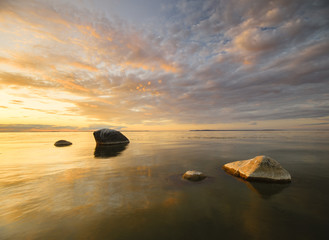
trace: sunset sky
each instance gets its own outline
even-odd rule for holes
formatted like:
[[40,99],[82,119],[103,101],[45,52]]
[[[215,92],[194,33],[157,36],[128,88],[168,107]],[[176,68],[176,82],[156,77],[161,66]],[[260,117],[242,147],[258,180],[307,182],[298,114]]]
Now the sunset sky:
[[329,1],[277,0],[273,1],[255,0],[228,0],[224,1],[204,0],[176,1],[154,0],[38,0],[0,0],[0,131],[92,130],[104,127],[127,130],[248,129],[329,129]]

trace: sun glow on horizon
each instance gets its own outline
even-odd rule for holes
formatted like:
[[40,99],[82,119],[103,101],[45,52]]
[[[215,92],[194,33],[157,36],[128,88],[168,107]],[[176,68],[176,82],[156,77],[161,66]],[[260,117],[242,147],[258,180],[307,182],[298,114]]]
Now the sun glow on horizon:
[[[329,100],[325,91],[328,77],[325,70],[328,66],[325,53],[329,46],[326,38],[328,21],[320,7],[304,3],[298,9],[293,4],[288,6],[283,3],[262,4],[257,11],[246,12],[243,1],[234,0],[235,9],[230,7],[232,3],[226,3],[219,7],[213,2],[202,1],[185,5],[175,4],[162,9],[156,16],[149,11],[149,22],[144,15],[133,20],[123,12],[118,12],[116,17],[109,9],[100,7],[103,3],[86,2],[79,5],[64,1],[58,2],[33,0],[28,2],[20,0],[10,1],[4,0],[0,4],[0,132],[9,129],[41,131],[58,130],[89,130],[101,126],[131,130],[247,129],[305,129],[312,128],[329,129],[329,119],[327,111]],[[241,16],[235,20],[227,16],[237,16],[236,8]],[[290,14],[280,14],[284,6]]]

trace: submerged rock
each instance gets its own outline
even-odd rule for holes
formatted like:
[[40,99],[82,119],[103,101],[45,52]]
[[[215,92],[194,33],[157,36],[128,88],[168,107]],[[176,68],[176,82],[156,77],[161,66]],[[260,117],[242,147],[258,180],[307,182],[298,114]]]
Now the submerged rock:
[[183,179],[186,179],[192,181],[200,181],[206,178],[206,177],[202,172],[193,170],[188,170],[190,171],[185,172],[183,176]]
[[109,129],[100,129],[100,130],[93,132],[94,137],[97,144],[106,145],[114,144],[118,144],[129,143],[129,142],[128,138],[124,136],[121,132],[115,130]]
[[281,166],[277,161],[269,157],[265,156],[257,156],[252,159],[232,162],[224,165],[223,168],[225,171],[235,176],[237,176],[250,181],[255,181],[276,182],[291,182],[291,177],[288,171]]
[[53,144],[57,147],[62,147],[72,145],[72,143],[68,141],[64,140],[60,140],[56,142]]

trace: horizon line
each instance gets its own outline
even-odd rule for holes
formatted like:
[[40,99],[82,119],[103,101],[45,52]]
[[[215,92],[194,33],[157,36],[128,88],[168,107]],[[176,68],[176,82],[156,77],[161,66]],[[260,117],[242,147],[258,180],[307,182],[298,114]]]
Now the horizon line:
[[[238,131],[329,131],[329,129],[184,129],[180,130],[174,129],[164,130],[158,129],[160,130],[148,130],[144,129],[146,130],[118,130],[116,131],[125,132],[163,132],[168,131],[172,132],[176,131],[195,132],[208,132],[212,131],[213,132]],[[9,131],[4,130],[0,130],[0,133],[4,133],[13,132],[17,133],[18,132],[39,132],[37,133],[44,132],[93,132],[98,130],[31,130],[7,130]]]

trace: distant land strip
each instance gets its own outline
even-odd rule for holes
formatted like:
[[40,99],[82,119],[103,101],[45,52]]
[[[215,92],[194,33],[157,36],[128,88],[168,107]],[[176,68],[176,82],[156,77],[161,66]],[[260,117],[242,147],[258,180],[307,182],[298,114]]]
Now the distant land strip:
[[228,130],[224,130],[208,129],[198,129],[194,130],[188,130],[191,131],[308,131],[308,130],[312,131],[321,130],[319,129],[237,129],[231,130],[233,129]]

